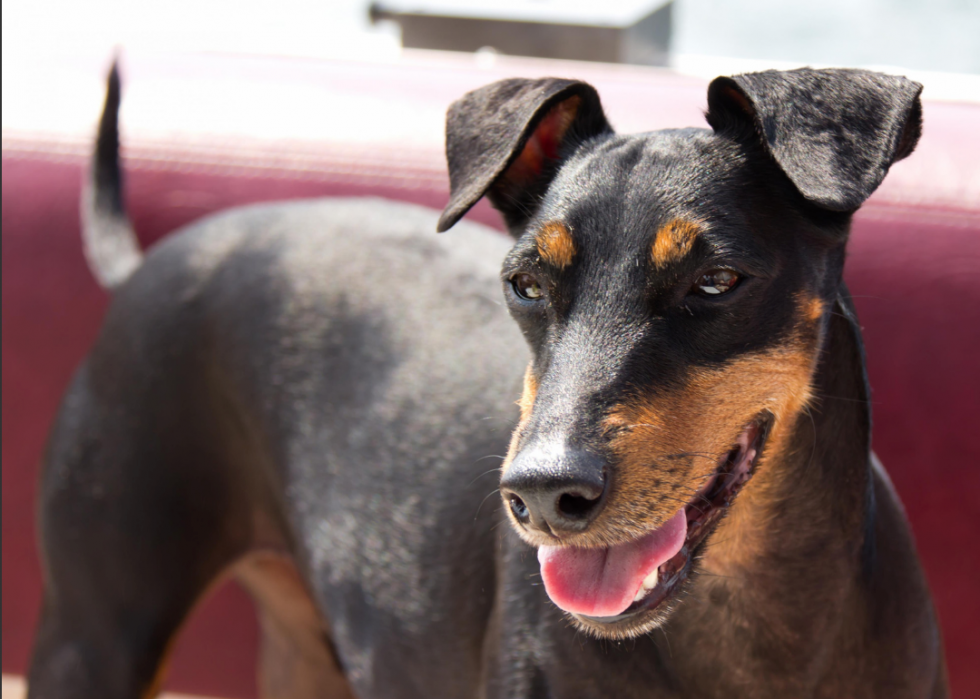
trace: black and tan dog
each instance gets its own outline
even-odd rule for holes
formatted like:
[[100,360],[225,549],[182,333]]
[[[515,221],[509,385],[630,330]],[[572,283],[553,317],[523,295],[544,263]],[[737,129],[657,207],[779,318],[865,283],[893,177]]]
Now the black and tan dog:
[[[426,210],[399,204],[348,200],[251,207],[206,219],[171,237],[142,260],[122,211],[116,128],[119,84],[112,80],[95,160],[88,229],[90,256],[105,282],[120,283],[97,345],[74,379],[51,438],[41,492],[41,529],[47,585],[29,683],[34,698],[135,698],[153,693],[172,638],[196,601],[223,575],[236,575],[256,597],[263,626],[262,689],[269,697],[944,697],[946,684],[937,623],[900,503],[869,451],[870,413],[859,329],[841,278],[851,215],[920,137],[919,85],[901,78],[850,70],[799,70],[718,78],[708,89],[708,130],[688,129],[620,137],[612,132],[593,87],[568,80],[506,80],[468,94],[449,110],[447,146],[453,196],[437,226],[447,230],[485,194],[502,213],[517,244],[469,223],[447,236],[428,235],[437,220]],[[500,279],[510,316],[498,304]]]

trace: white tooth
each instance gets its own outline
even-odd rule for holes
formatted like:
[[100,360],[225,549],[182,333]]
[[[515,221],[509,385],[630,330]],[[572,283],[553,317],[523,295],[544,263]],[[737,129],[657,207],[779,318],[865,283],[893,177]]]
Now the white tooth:
[[644,579],[642,587],[648,590],[650,590],[657,586],[659,576],[658,573],[658,569],[655,569]]
[[654,588],[655,588],[658,582],[658,569],[656,569],[644,579],[633,601],[635,602],[639,601],[643,598]]

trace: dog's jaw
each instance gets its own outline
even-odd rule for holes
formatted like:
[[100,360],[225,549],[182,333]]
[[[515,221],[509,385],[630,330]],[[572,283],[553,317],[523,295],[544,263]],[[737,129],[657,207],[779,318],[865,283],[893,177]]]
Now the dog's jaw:
[[[659,537],[665,540],[662,546],[650,545],[650,560],[640,558],[631,577],[619,583],[631,587],[612,591],[612,596],[593,589],[576,608],[574,591],[569,593],[570,581],[559,582],[561,576],[553,570],[557,557],[553,547],[542,547],[539,552],[546,589],[555,603],[566,611],[576,627],[599,638],[620,639],[636,637],[657,628],[669,618],[695,565],[695,558],[741,490],[753,475],[755,466],[765,445],[772,421],[769,413],[763,413],[742,430],[733,449],[723,458],[716,469],[690,501],[661,527],[644,537],[607,549],[604,556],[597,553],[591,556],[606,566],[606,559],[617,564],[624,556],[613,555],[612,548],[645,546],[644,540]],[[582,613],[588,607],[609,611],[608,600],[595,605],[595,600],[611,597],[622,600],[612,614],[598,615]],[[602,580],[604,571],[590,571]],[[668,529],[679,531],[661,532]]]

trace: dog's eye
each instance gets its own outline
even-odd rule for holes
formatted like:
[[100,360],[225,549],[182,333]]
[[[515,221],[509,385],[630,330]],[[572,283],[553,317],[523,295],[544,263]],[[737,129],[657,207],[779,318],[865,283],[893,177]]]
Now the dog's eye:
[[531,301],[540,299],[543,295],[543,290],[536,278],[529,274],[522,273],[514,276],[510,279],[511,284],[517,296],[522,299]]
[[700,295],[707,296],[717,296],[728,292],[735,288],[740,280],[739,275],[731,270],[727,269],[715,269],[702,274],[691,290]]

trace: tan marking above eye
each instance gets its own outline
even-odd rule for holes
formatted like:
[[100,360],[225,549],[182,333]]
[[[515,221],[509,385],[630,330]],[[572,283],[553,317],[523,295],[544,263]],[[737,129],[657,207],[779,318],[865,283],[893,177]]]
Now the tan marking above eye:
[[681,219],[673,219],[663,226],[657,231],[652,248],[651,255],[654,266],[658,269],[665,267],[680,260],[689,253],[701,229],[696,223]]
[[570,231],[565,225],[559,222],[548,222],[536,233],[537,250],[542,260],[560,270],[570,266],[576,254],[576,247]]

